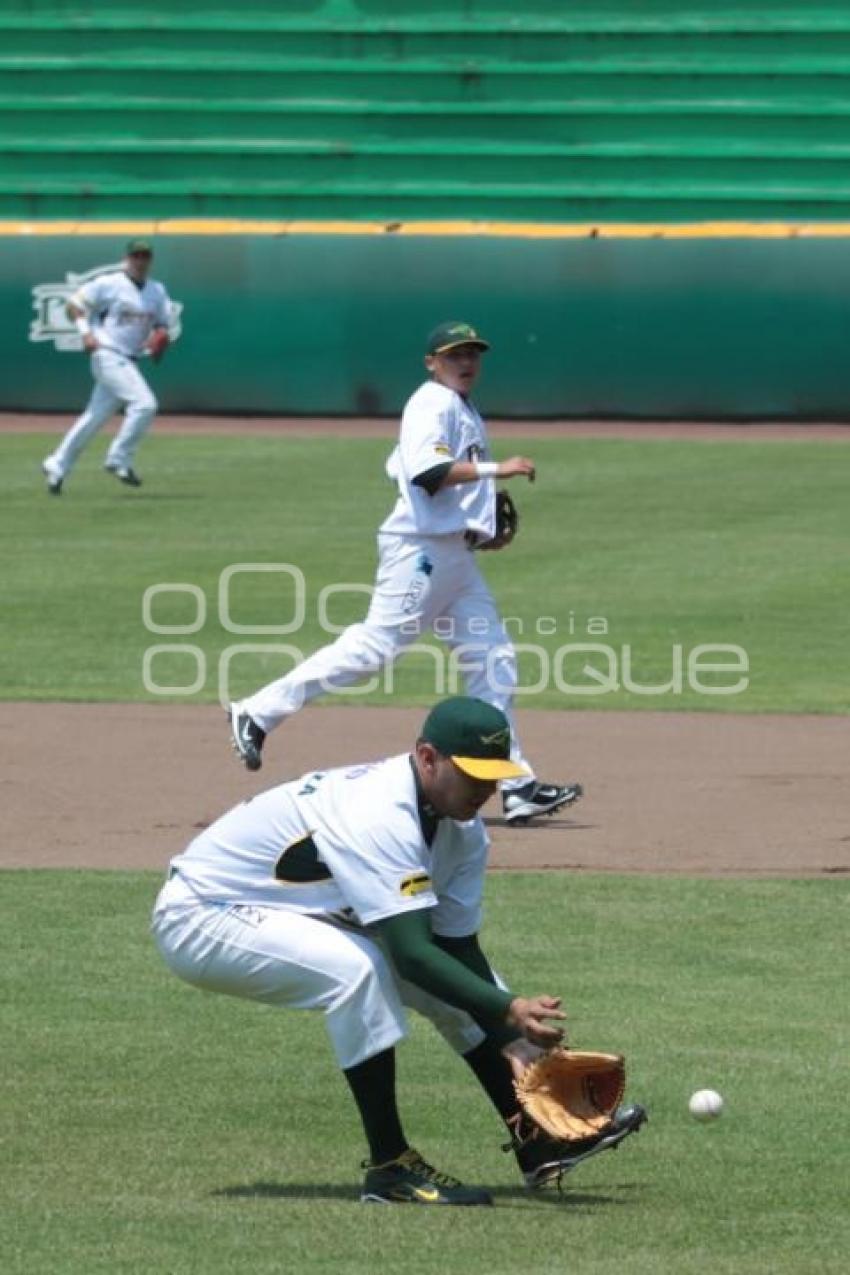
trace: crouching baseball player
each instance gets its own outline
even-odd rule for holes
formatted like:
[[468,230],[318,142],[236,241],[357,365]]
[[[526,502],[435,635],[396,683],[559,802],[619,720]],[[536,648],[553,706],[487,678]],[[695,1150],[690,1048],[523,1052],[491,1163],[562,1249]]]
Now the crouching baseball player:
[[407,1141],[396,1106],[394,1048],[406,1032],[405,1005],[424,1014],[463,1057],[508,1127],[519,1166],[528,1187],[539,1188],[603,1149],[616,1146],[646,1119],[640,1106],[619,1107],[602,1131],[576,1141],[561,1141],[528,1128],[513,1082],[528,1062],[562,1039],[560,999],[550,995],[525,997],[507,989],[495,975],[477,940],[488,839],[478,812],[501,779],[516,776],[520,767],[510,759],[510,727],[503,712],[479,699],[460,696],[441,702],[429,713],[413,752],[375,763],[307,775],[263,792],[225,814],[176,857],[154,908],[152,929],[161,954],[174,973],[194,986],[282,1007],[323,1010],[333,1050],[359,1110],[370,1152],[361,1198],[365,1201],[468,1205],[493,1203],[488,1192],[433,1169]]
[[153,255],[151,243],[139,239],[128,242],[122,270],[99,275],[86,282],[71,297],[66,310],[81,334],[84,350],[91,354],[91,369],[95,384],[87,406],[55,450],[41,462],[48,493],[57,497],[77,458],[90,440],[123,405],[125,412],[123,424],[107,450],[103,468],[129,488],[143,485],[133,466],[136,449],[153,422],[159,404],[137,364],[143,353],[158,361],[168,347],[168,328],[172,307],[164,285],[148,277]]

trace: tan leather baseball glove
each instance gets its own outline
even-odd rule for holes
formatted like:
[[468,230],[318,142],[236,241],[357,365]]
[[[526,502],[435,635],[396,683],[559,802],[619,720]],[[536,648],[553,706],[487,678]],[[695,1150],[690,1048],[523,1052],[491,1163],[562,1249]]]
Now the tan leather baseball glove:
[[625,1059],[619,1054],[555,1049],[543,1055],[529,1066],[515,1083],[517,1097],[525,1113],[539,1129],[554,1138],[566,1141],[578,1141],[598,1134],[606,1129],[622,1099],[625,1087]]

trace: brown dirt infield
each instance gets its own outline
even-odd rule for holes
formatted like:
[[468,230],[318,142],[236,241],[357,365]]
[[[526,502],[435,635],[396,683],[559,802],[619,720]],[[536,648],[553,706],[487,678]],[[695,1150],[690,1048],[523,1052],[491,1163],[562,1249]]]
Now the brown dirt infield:
[[[546,819],[523,830],[501,825],[496,801],[489,810],[495,867],[735,875],[814,875],[850,872],[850,792],[843,771],[850,741],[850,722],[838,717],[622,712],[527,711],[519,714],[524,746],[544,779],[580,778],[587,796],[567,814]],[[375,758],[406,749],[415,736],[422,709],[311,706],[269,738],[263,771],[249,776],[230,753],[225,718],[217,707],[122,704],[4,704],[0,705],[0,733],[6,742],[2,789],[5,831],[0,867],[161,868],[210,820],[249,794],[307,770]]]
[[[848,719],[809,716],[535,711],[520,716],[524,747],[544,779],[581,779],[587,797],[570,812],[524,829],[506,829],[499,820],[497,802],[489,811],[495,867],[710,874],[818,875],[850,873],[850,790],[842,774],[850,740]],[[244,796],[307,770],[384,756],[409,747],[423,713],[419,709],[325,706],[308,709],[269,740],[266,766],[259,775],[248,775],[229,753],[223,714],[214,707],[174,707],[152,704],[26,704],[0,704],[0,733],[5,761],[0,782],[5,817],[0,867],[161,868],[202,827]],[[644,439],[850,442],[850,425],[822,423],[759,423],[564,421],[498,421],[490,425],[493,437],[598,437]],[[396,420],[226,418],[181,416],[159,418],[158,433],[279,433],[395,437]],[[71,421],[69,415],[0,413],[0,432],[63,432]]]
[[[487,428],[492,437],[536,438],[561,437],[649,440],[726,441],[793,441],[850,442],[850,424],[823,422],[768,422],[561,420],[526,420],[489,420]],[[157,417],[155,428],[158,434],[276,434],[395,438],[398,430],[398,418],[242,417],[187,415]],[[13,413],[0,411],[0,433],[53,433],[60,437],[73,421],[73,413]],[[115,431],[115,424],[104,429],[106,434]]]

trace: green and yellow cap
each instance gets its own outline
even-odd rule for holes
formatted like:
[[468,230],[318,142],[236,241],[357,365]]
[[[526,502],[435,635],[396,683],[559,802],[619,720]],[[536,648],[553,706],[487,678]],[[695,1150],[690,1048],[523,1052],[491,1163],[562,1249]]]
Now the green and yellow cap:
[[441,354],[453,348],[463,345],[472,345],[483,351],[490,349],[489,343],[479,336],[474,327],[464,322],[451,320],[441,324],[432,331],[428,338],[426,353],[430,355]]
[[140,255],[153,256],[153,246],[149,240],[141,238],[133,238],[127,242],[125,250],[125,255],[129,256],[134,255]]
[[527,769],[510,759],[511,741],[510,723],[504,713],[493,705],[474,697],[458,696],[441,701],[431,710],[422,727],[420,738],[429,743],[443,755],[449,757],[460,770],[474,778],[484,780],[499,780],[529,775]]

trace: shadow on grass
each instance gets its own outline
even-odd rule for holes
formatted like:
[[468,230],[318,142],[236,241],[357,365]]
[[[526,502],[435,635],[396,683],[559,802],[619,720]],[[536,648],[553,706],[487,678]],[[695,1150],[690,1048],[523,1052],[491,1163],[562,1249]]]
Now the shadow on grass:
[[[638,1190],[636,1184],[623,1184],[613,1187],[614,1194],[609,1193],[551,1189],[533,1193],[520,1186],[499,1186],[488,1188],[497,1204],[503,1207],[555,1206],[562,1207],[602,1208],[619,1207],[633,1203],[631,1199],[617,1197],[623,1193]],[[308,1183],[288,1184],[264,1181],[221,1187],[209,1193],[215,1198],[236,1199],[275,1199],[299,1201],[317,1200],[359,1202],[359,1185],[339,1185],[327,1183]]]
[[[561,830],[581,830],[596,829],[599,825],[588,822],[580,822],[574,819],[564,818],[559,818],[555,815],[548,816],[544,815],[533,818],[526,822],[518,821],[513,824],[514,829],[520,829],[524,832],[530,831]],[[485,827],[505,827],[505,819],[500,816],[482,816]]]

